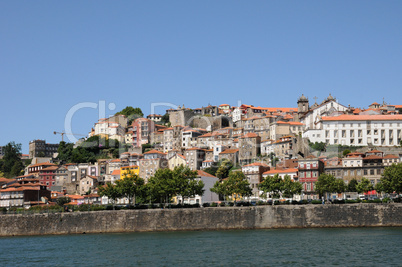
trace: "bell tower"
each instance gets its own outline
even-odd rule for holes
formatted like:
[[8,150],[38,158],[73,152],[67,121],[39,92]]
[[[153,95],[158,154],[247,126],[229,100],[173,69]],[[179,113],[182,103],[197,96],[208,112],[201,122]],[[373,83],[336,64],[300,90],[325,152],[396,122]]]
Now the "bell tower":
[[297,102],[298,106],[298,111],[299,115],[300,115],[308,111],[309,109],[309,101],[307,97],[305,97],[302,93],[302,95],[298,100]]

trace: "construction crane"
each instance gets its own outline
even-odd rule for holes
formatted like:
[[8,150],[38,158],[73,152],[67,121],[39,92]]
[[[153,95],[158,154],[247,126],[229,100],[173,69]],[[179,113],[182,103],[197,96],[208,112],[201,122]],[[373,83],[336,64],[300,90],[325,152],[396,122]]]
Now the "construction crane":
[[63,143],[64,141],[64,136],[65,134],[70,135],[87,136],[88,135],[86,135],[71,133],[59,132],[55,131],[53,132],[56,136],[56,134],[60,134],[62,138]]

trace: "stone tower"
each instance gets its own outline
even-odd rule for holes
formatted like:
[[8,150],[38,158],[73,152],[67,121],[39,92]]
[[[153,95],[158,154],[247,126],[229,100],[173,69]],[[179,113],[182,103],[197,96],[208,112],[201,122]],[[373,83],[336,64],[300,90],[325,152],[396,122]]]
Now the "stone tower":
[[309,109],[309,101],[307,97],[305,97],[302,93],[302,95],[298,100],[297,102],[298,106],[298,111],[299,115],[304,113],[308,111]]

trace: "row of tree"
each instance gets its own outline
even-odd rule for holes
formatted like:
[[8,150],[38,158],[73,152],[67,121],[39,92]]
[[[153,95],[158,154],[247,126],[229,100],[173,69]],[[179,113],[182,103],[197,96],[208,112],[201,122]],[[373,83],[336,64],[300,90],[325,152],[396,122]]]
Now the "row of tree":
[[[193,197],[196,195],[203,195],[204,189],[204,184],[201,180],[197,179],[197,171],[192,171],[187,167],[181,165],[172,170],[168,169],[160,169],[150,178],[147,184],[143,179],[132,173],[125,174],[122,179],[116,181],[116,184],[107,183],[105,186],[99,186],[99,195],[106,196],[114,202],[119,198],[126,197],[132,205],[134,200],[141,202],[164,203],[168,203],[176,196],[181,196],[183,201],[187,198]],[[380,192],[391,193],[395,192],[402,193],[402,163],[386,168],[380,182],[375,188],[368,179],[364,178],[359,182],[352,180],[347,186],[342,179],[337,179],[332,175],[324,173],[320,175],[316,184],[315,191],[324,197],[327,193],[342,193],[346,191],[363,193],[375,189]],[[231,171],[227,178],[221,179],[214,184],[211,191],[223,196],[225,200],[231,199],[235,200],[252,195],[252,190],[248,181],[243,172],[239,171]],[[259,189],[263,192],[262,197],[281,198],[291,198],[296,194],[302,193],[302,187],[301,183],[293,181],[287,174],[283,179],[277,174],[275,175],[266,177],[259,185]]]
[[[216,182],[211,190],[211,191],[223,196],[225,200],[231,199],[234,200],[240,199],[244,197],[248,197],[252,195],[252,190],[248,181],[246,177],[243,172],[239,171],[232,171],[227,178]],[[298,182],[292,181],[290,176],[286,175],[283,179],[277,174],[275,175],[266,177],[259,185],[259,189],[263,192],[261,197],[267,198],[265,197],[279,198],[284,197],[288,198],[292,198],[296,194],[300,194],[302,190],[302,185]]]
[[351,180],[347,186],[342,179],[337,179],[332,175],[323,173],[319,177],[317,182],[315,186],[315,191],[319,193],[321,197],[324,196],[328,193],[342,193],[347,191],[352,192],[365,193],[374,189],[378,192],[390,193],[402,193],[402,163],[394,164],[390,166],[385,168],[382,176],[379,183],[374,186],[369,179],[363,177],[359,183],[356,179]]
[[150,178],[146,184],[143,179],[132,173],[128,173],[123,175],[122,179],[117,180],[115,184],[111,184],[110,182],[103,186],[99,186],[98,191],[100,196],[106,196],[115,203],[117,199],[126,197],[130,205],[137,203],[145,203],[149,202],[154,203],[168,203],[176,196],[181,196],[183,201],[187,198],[193,197],[196,195],[203,195],[204,191],[204,184],[201,180],[197,179],[197,171],[192,171],[186,166],[176,166],[173,170],[167,169],[160,169],[156,171],[155,175]]

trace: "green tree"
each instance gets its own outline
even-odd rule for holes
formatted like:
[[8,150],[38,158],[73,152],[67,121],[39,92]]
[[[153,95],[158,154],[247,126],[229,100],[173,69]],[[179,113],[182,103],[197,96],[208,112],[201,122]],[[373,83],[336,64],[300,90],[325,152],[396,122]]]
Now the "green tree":
[[17,162],[16,160],[10,172],[10,175],[9,176],[13,177],[23,175],[24,166],[21,160],[18,160]]
[[283,186],[283,181],[279,174],[275,174],[274,176],[267,176],[259,185],[259,189],[264,192],[261,196],[266,197],[268,193],[270,194],[272,198],[280,198]]
[[216,166],[213,166],[206,168],[202,171],[204,171],[214,176],[216,176],[216,171],[217,173],[218,167]]
[[3,148],[4,150],[4,155],[2,160],[1,169],[0,171],[4,173],[4,175],[8,178],[15,176],[17,176],[21,174],[21,172],[24,168],[21,158],[21,144],[15,144],[15,142],[10,142]]
[[240,171],[234,171],[230,173],[228,178],[218,181],[214,185],[211,189],[211,191],[223,196],[226,201],[228,197],[235,197],[235,201],[237,197],[246,197],[252,195],[252,190],[248,181],[244,174]]
[[216,177],[221,178],[219,179],[225,178],[229,176],[229,171],[233,166],[232,162],[226,159],[223,159],[220,163],[218,168],[216,172]]
[[63,205],[68,203],[71,202],[71,199],[68,197],[61,197],[56,200],[56,204],[61,207],[65,206]]
[[166,113],[162,116],[161,121],[161,122],[165,124],[169,123],[169,115],[170,114]]
[[387,193],[391,193],[395,192],[399,194],[402,193],[402,163],[397,163],[399,164],[393,164],[390,166],[385,168],[381,178],[379,187],[381,191]]
[[152,149],[153,146],[151,144],[147,143],[148,144],[142,144],[142,153],[146,152],[151,149]]
[[129,124],[133,123],[131,122],[138,118],[142,118],[144,115],[142,111],[139,107],[134,108],[130,106],[128,106],[122,110],[121,111],[116,113],[115,115],[124,115],[126,116],[128,120],[128,124]]
[[343,154],[344,157],[350,153],[352,152],[348,149],[345,149],[342,154]]
[[136,195],[141,196],[143,195],[145,181],[137,175],[131,172],[127,173],[125,173],[122,178],[116,181],[116,188],[119,193],[122,197],[126,197],[129,201],[129,205],[136,204],[132,202],[135,201]]
[[323,150],[324,152],[326,148],[326,144],[323,142],[317,142],[313,143],[309,143],[310,147],[314,150],[322,152]]
[[298,182],[292,181],[289,175],[285,175],[284,179],[283,180],[283,185],[281,190],[282,192],[283,197],[288,198],[294,198],[292,197],[296,194],[301,194],[302,190],[302,184]]
[[100,196],[101,197],[106,196],[108,199],[108,201],[112,200],[113,207],[117,200],[117,199],[121,197],[122,196],[117,187],[109,182],[107,182],[106,185],[98,187],[98,193]]
[[204,183],[200,180],[196,179],[197,175],[197,171],[193,171],[187,166],[180,165],[175,167],[172,172],[173,183],[175,187],[175,191],[174,194],[182,196],[182,202],[186,198],[194,197],[196,195],[203,195],[204,191]]
[[210,189],[210,191],[215,193],[221,196],[223,196],[223,198],[226,202],[228,196],[232,195],[231,194],[227,185],[227,179],[223,180],[220,180],[215,182],[214,186]]
[[151,176],[146,185],[147,187],[148,196],[153,203],[157,202],[162,203],[169,203],[174,194],[176,190],[173,179],[173,172],[169,169],[158,169],[152,177]]
[[333,192],[340,193],[341,193],[345,192],[347,187],[345,183],[342,179],[335,179],[334,185]]
[[348,192],[357,192],[356,185],[357,187],[358,181],[356,179],[352,179],[349,183],[347,187]]
[[62,140],[59,144],[58,151],[58,157],[57,157],[62,163],[71,162],[72,155],[74,147],[73,148],[74,144],[72,143],[67,143],[63,141]]
[[336,179],[333,175],[324,173],[322,173],[319,177],[317,181],[315,186],[316,190],[320,195],[321,196],[326,196],[327,193],[331,193],[335,192],[340,193],[344,192],[346,186],[345,185],[344,181],[340,179]]
[[356,185],[357,192],[360,193],[365,193],[374,189],[374,188],[372,184],[368,178],[362,177],[361,181]]
[[248,181],[246,177],[243,172],[239,171],[234,171],[229,174],[229,176],[227,180],[227,185],[229,189],[229,192],[237,198],[240,197],[240,198],[247,197],[252,195],[252,190]]

